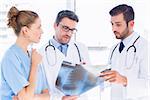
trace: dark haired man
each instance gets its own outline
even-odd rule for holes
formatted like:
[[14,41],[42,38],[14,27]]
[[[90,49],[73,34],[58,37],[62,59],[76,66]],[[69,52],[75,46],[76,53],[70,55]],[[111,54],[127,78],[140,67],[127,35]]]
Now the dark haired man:
[[[78,42],[71,40],[72,37],[76,32],[77,31],[76,26],[79,20],[77,15],[72,11],[68,10],[63,10],[59,12],[57,16],[54,24],[55,34],[52,39],[49,40],[49,41],[44,47],[42,51],[44,55],[43,56],[43,64],[47,78],[49,86],[50,92],[50,96],[52,100],[75,100],[83,97],[64,95],[60,90],[59,91],[56,87],[56,84],[55,84],[57,80],[58,74],[59,73],[62,61],[65,61],[70,62],[73,64],[81,64],[85,66],[88,66],[90,63],[88,54],[88,50],[86,46]],[[66,73],[62,73],[61,77],[68,77],[65,75],[67,75]],[[86,96],[84,96],[83,98],[87,100]]]
[[112,83],[111,96],[111,100],[149,100],[148,97],[148,88],[149,86],[148,79],[150,79],[149,69],[150,69],[148,65],[148,42],[138,34],[137,33],[133,31],[134,21],[134,11],[132,7],[128,5],[124,4],[122,4],[115,7],[109,12],[111,16],[112,31],[113,31],[116,37],[116,38],[122,40],[117,45],[113,46],[110,55],[110,60],[109,62],[113,70],[102,73],[101,72],[101,76],[111,83]]

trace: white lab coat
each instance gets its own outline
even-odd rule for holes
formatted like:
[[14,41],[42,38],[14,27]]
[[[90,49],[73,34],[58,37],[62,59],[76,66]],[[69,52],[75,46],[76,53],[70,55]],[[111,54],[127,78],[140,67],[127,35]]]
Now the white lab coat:
[[[77,49],[74,44],[74,42],[72,42],[68,43],[69,47],[68,45],[67,55],[66,58],[56,47],[56,54],[55,56],[55,52],[53,48],[52,47],[48,47],[48,49],[47,53],[50,53],[48,54],[49,62],[53,64],[49,64],[48,64],[46,55],[45,48],[48,44],[48,42],[43,48],[42,46],[41,52],[43,55],[43,59],[42,64],[45,70],[45,72],[47,79],[50,91],[50,95],[51,99],[49,100],[61,100],[62,96],[64,96],[64,94],[58,90],[55,86],[55,83],[58,75],[59,69],[60,71],[61,64],[63,60],[68,61],[73,63],[77,63],[79,64],[80,62],[78,53]],[[81,56],[82,62],[85,62],[86,63],[85,66],[88,65],[90,65],[89,55],[88,53],[88,49],[85,47],[86,46],[80,43],[76,43],[77,47],[78,46]],[[79,100],[88,100],[87,97],[86,93],[82,95],[79,98]],[[55,65],[55,61],[56,59],[56,63]]]
[[[132,67],[130,68],[127,67],[129,66],[125,66],[125,62],[127,51],[127,50],[133,43],[139,35],[135,33],[132,39],[125,47],[121,53],[119,53],[119,44],[116,48],[114,52],[111,60],[109,61],[111,64],[112,69],[117,71],[122,75],[127,77],[127,81],[128,81],[127,87],[123,87],[122,85],[116,84],[112,84],[111,87],[112,87],[111,92],[111,100],[150,100],[147,96],[149,95],[148,91],[149,85],[148,79],[150,79],[150,75],[149,68],[150,67],[148,63],[148,43],[144,38],[140,37],[135,44],[136,50],[135,61]],[[133,47],[131,51],[130,49],[129,51],[129,55],[127,61],[128,62],[131,60],[132,56],[130,55],[130,51],[133,53]],[[110,56],[113,50],[116,45],[114,46],[113,46],[110,54]]]

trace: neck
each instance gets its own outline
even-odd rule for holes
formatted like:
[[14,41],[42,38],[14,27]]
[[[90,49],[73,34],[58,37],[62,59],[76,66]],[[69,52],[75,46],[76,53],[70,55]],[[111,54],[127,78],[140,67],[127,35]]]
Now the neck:
[[24,52],[27,53],[27,48],[29,44],[29,42],[25,39],[26,38],[18,37],[16,41],[16,44],[23,49]]
[[135,31],[131,30],[129,31],[129,35],[130,35]]
[[133,34],[134,31],[132,29],[130,32],[129,30],[128,36],[126,38],[130,36],[132,34]]
[[57,38],[56,36],[53,37],[55,41],[56,40],[58,43],[62,44]]
[[59,42],[56,36],[53,36],[54,39],[58,42]]
[[129,30],[127,34],[125,34],[127,35],[122,38],[121,37],[121,41],[127,38],[132,34],[133,34],[134,31],[133,30]]

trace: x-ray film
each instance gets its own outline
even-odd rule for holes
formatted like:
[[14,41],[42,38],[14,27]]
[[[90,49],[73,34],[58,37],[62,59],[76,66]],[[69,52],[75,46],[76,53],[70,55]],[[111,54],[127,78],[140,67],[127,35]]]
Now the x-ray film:
[[56,83],[56,87],[62,92],[66,95],[80,95],[85,92],[99,85],[103,87],[104,81],[105,80],[99,77],[94,75],[88,71],[80,65],[72,65],[71,63],[67,62],[68,63],[64,62],[63,63],[59,72],[59,73]]

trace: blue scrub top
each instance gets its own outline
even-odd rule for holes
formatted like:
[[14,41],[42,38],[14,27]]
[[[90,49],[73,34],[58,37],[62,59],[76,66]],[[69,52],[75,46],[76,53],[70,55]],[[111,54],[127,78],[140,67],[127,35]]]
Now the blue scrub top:
[[[28,81],[29,76],[30,72],[31,62],[30,56],[29,58],[27,54],[25,54],[25,53],[18,45],[14,44],[9,48],[4,56],[1,63],[1,85],[0,89],[1,93],[1,99],[4,100],[12,100],[12,96],[17,95],[19,91],[23,89],[26,86],[30,84]],[[35,94],[40,94],[42,90],[47,89],[47,81],[45,76],[44,71],[41,66],[38,66],[38,70],[37,79],[36,85]]]

